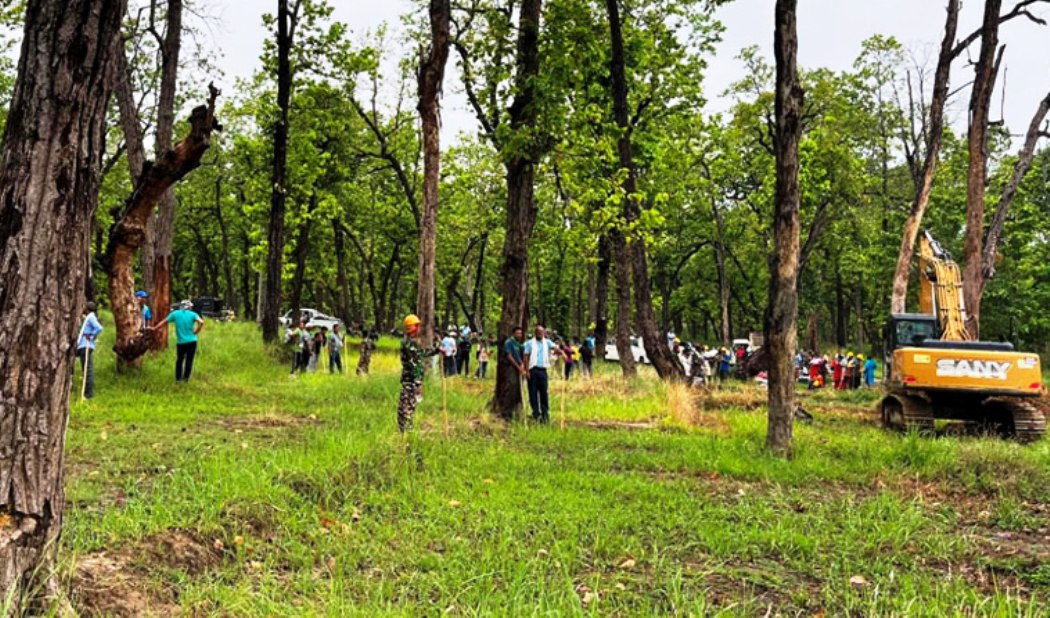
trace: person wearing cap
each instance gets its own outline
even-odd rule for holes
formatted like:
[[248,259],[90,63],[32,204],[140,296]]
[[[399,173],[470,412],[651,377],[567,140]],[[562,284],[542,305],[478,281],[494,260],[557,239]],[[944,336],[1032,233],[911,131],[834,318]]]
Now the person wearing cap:
[[152,327],[152,331],[166,328],[168,324],[174,324],[176,333],[176,346],[177,354],[175,368],[175,374],[176,382],[188,382],[192,373],[194,358],[197,350],[198,336],[204,325],[202,317],[192,310],[192,302],[184,299],[180,304],[180,308],[168,315],[167,319]]
[[76,357],[80,360],[85,377],[84,399],[92,399],[94,392],[94,352],[98,335],[102,332],[103,328],[95,313],[96,307],[94,302],[87,302],[84,309],[85,315],[77,342]]
[[140,290],[135,293],[136,301],[140,308],[141,317],[142,319],[141,330],[147,330],[151,327],[152,317],[151,309],[147,303],[148,294],[145,290]]
[[426,357],[436,355],[436,349],[424,347],[420,341],[421,321],[416,315],[410,314],[402,321],[406,332],[400,343],[400,355],[402,367],[401,380],[401,386],[397,414],[398,429],[403,434],[411,430],[416,408],[422,397]]

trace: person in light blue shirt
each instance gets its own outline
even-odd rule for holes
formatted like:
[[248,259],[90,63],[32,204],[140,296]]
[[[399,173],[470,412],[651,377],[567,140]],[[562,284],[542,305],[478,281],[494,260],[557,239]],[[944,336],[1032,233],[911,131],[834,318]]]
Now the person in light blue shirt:
[[88,302],[85,306],[85,316],[77,342],[76,357],[80,360],[85,377],[84,395],[85,399],[92,399],[94,392],[94,357],[92,353],[96,348],[97,339],[103,328],[95,313],[96,307],[94,302]]
[[457,375],[457,362],[458,348],[456,340],[456,333],[455,329],[450,329],[445,337],[441,341],[440,348],[443,359],[444,376],[451,377]]
[[148,297],[148,293],[143,290],[138,290],[135,295],[137,301],[140,306],[140,310],[142,321],[140,329],[145,331],[151,327],[152,317],[151,309],[147,303]]
[[166,321],[161,322],[154,326],[153,330],[164,328],[169,324],[175,324],[177,355],[175,369],[176,382],[188,382],[192,372],[194,359],[197,349],[198,335],[204,324],[202,317],[192,310],[192,301],[185,300],[180,303],[180,309],[169,314]]
[[551,356],[555,348],[553,342],[546,337],[546,332],[543,326],[536,326],[533,337],[524,344],[524,364],[528,371],[528,385],[529,401],[533,419],[540,423],[545,424],[549,422],[549,380],[548,371],[551,361]]

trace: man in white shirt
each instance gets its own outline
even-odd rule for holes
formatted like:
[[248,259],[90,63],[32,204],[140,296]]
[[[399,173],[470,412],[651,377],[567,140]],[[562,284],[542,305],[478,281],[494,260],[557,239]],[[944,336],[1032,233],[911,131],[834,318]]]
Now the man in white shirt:
[[528,371],[528,386],[529,400],[533,419],[544,424],[549,423],[549,384],[548,371],[554,346],[553,342],[547,338],[544,327],[536,326],[533,337],[524,344],[524,364]]
[[440,348],[444,364],[444,373],[446,377],[454,377],[457,373],[457,364],[458,346],[455,338],[456,330],[450,329],[445,338],[441,340]]

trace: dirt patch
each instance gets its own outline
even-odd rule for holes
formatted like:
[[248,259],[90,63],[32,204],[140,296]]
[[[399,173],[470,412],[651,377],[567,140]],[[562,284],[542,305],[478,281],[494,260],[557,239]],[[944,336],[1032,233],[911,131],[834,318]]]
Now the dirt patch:
[[156,579],[154,575],[157,567],[179,570],[191,575],[198,575],[220,564],[224,558],[222,550],[186,531],[170,530],[147,538],[131,546],[115,551],[103,551],[83,556],[77,560],[73,575],[71,599],[78,613],[87,616],[172,616],[181,615],[176,589]]
[[131,567],[125,555],[109,555],[103,552],[85,557],[77,561],[73,581],[73,592],[71,599],[78,614],[88,616],[107,616],[130,617],[150,615],[155,616],[177,616],[180,608],[175,604],[171,592],[158,587],[146,574]]
[[250,430],[299,427],[311,425],[318,425],[322,422],[314,415],[304,417],[272,414],[271,415],[236,417],[229,417],[219,420],[217,424],[227,429],[236,430]]
[[[566,426],[582,427],[603,430],[650,430],[658,428],[658,424],[652,421],[644,422],[636,422],[605,420],[566,420]],[[552,420],[551,423],[554,424],[559,421]]]

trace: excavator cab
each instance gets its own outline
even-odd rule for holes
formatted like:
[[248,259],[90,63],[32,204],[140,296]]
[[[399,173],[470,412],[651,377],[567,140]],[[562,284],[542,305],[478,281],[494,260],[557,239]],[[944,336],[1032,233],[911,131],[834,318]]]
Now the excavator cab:
[[939,338],[937,319],[931,314],[893,314],[886,323],[883,330],[884,381],[892,381],[893,363],[894,352],[898,349],[906,347],[920,347],[928,340],[935,340]]

